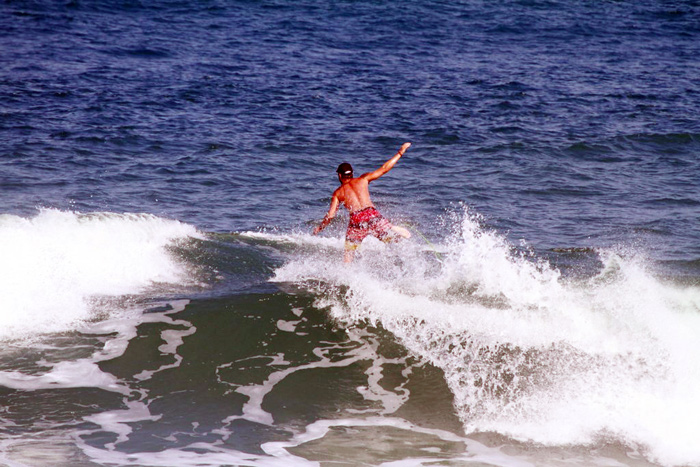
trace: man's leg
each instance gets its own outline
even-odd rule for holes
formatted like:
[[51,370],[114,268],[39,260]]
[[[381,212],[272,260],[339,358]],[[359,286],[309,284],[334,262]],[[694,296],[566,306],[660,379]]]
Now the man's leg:
[[361,243],[351,242],[346,239],[345,244],[344,263],[348,263],[352,262],[354,258],[355,252],[359,247]]
[[355,250],[345,250],[344,259],[343,259],[345,263],[349,263],[353,261],[355,252]]

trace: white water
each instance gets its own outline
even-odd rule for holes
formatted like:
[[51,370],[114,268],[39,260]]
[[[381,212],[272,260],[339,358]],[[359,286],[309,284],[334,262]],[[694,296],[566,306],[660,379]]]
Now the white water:
[[396,248],[385,248],[371,242],[362,246],[365,254],[350,266],[340,264],[341,246],[330,258],[327,251],[301,254],[276,271],[275,281],[300,283],[319,293],[318,306],[328,307],[334,317],[349,324],[360,322],[380,323],[413,352],[443,370],[466,432],[496,431],[516,439],[551,445],[585,445],[613,439],[643,453],[649,459],[667,465],[700,465],[700,400],[696,394],[700,377],[700,288],[681,287],[657,279],[641,257],[620,255],[613,251],[598,252],[603,266],[595,277],[569,281],[545,262],[515,254],[503,237],[482,229],[477,219],[467,215],[456,224],[456,233],[438,249],[442,252],[440,262],[415,241]]
[[200,236],[194,227],[174,221],[143,214],[122,214],[106,213],[82,214],[53,210],[41,210],[35,217],[27,218],[11,215],[0,215],[0,334],[0,338],[15,338],[74,329],[90,317],[95,310],[91,304],[97,299],[140,293],[145,289],[159,283],[182,283],[188,281],[187,269],[166,249],[175,242]]
[[[43,465],[71,465],[79,449],[87,456],[104,461],[105,465],[127,465],[128,461],[121,461],[129,456],[118,452],[115,446],[128,440],[133,431],[131,423],[158,420],[161,416],[151,414],[146,398],[148,391],[143,389],[133,389],[128,382],[100,369],[99,363],[121,357],[127,349],[131,340],[137,336],[139,326],[145,323],[159,323],[183,329],[166,329],[161,332],[161,338],[164,343],[157,348],[161,354],[173,356],[174,362],[135,376],[139,380],[149,379],[156,373],[179,366],[183,359],[178,353],[178,347],[184,343],[182,338],[195,333],[196,329],[190,322],[171,317],[186,309],[187,299],[161,303],[150,303],[155,309],[160,308],[166,311],[143,313],[143,309],[125,309],[108,319],[90,323],[76,329],[80,334],[95,337],[104,344],[93,347],[87,346],[79,359],[52,361],[42,360],[35,363],[46,370],[40,372],[0,371],[0,386],[26,392],[31,391],[64,390],[74,388],[91,388],[121,394],[124,408],[108,410],[83,417],[89,424],[70,434],[49,428],[35,433],[19,430],[15,433],[7,432],[0,442],[0,464],[12,466]],[[103,450],[91,446],[82,439],[100,431],[115,434],[115,441],[106,444]],[[5,342],[6,350],[16,348],[26,352],[29,348],[24,341]],[[34,348],[61,353],[61,347],[41,342]],[[8,421],[0,418],[0,425],[6,428]],[[48,360],[56,360],[55,355]]]

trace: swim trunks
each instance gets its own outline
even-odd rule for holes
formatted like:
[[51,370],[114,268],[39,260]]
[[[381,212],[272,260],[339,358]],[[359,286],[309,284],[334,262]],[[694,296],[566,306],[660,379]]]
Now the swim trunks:
[[390,222],[385,218],[373,207],[368,207],[350,214],[350,219],[346,234],[345,249],[357,249],[361,243],[368,235],[372,235],[384,241],[389,237],[389,230],[392,228]]

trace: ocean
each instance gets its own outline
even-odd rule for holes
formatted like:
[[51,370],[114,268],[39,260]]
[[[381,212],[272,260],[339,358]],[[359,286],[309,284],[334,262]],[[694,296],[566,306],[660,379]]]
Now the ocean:
[[[700,466],[700,2],[675,0],[342,1],[338,0],[4,0],[0,6],[0,466],[22,466]],[[410,239],[389,245],[369,237],[351,265],[341,262],[348,215],[344,209],[323,233],[313,236],[338,184],[335,168],[347,160],[359,174],[379,168],[405,141],[413,144],[393,169],[371,185],[372,199],[384,216],[413,233]]]

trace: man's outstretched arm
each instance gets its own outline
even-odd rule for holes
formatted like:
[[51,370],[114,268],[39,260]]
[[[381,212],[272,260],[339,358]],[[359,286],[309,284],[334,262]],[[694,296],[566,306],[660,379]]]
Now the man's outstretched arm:
[[320,224],[313,230],[313,235],[315,235],[322,231],[332,220],[335,216],[339,205],[339,201],[338,197],[334,195],[332,198],[330,207],[328,212]]
[[362,176],[370,182],[379,178],[391,170],[398,161],[403,155],[407,149],[411,146],[411,142],[405,142],[401,147],[397,153],[390,159],[386,162],[378,169]]

